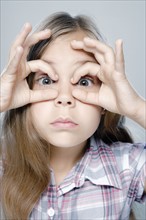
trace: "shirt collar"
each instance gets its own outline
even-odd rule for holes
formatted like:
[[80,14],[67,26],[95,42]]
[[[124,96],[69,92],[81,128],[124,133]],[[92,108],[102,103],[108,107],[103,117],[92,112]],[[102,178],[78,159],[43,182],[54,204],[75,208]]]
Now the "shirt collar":
[[71,171],[69,175],[65,178],[64,182],[59,186],[59,194],[65,193],[71,190],[75,187],[80,187],[84,184],[86,180],[89,180],[93,184],[103,186],[109,186],[114,187],[122,190],[122,186],[118,168],[116,159],[114,154],[112,151],[111,147],[107,145],[101,141],[97,140],[97,142],[94,137],[90,137],[90,144],[86,151],[84,156],[83,157],[76,165]]
[[76,169],[77,173],[76,178],[75,176],[76,182],[75,186],[79,187],[84,184],[85,180],[87,180],[87,179],[96,185],[102,185],[114,187],[122,190],[122,186],[118,168],[116,159],[114,154],[112,151],[111,147],[107,145],[101,141],[96,141],[94,137],[93,136],[90,140],[90,147],[87,151],[85,155],[78,165],[78,169]]

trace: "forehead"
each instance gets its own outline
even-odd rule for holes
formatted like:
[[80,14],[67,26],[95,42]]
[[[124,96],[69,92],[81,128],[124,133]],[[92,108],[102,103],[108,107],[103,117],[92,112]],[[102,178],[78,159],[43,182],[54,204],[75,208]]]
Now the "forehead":
[[87,33],[80,31],[76,32],[75,32],[62,35],[57,38],[48,45],[43,54],[42,57],[43,60],[50,60],[57,63],[58,62],[62,62],[64,58],[65,59],[64,61],[78,60],[82,61],[82,60],[86,59],[90,61],[95,61],[93,54],[87,52],[82,50],[76,50],[71,47],[71,41],[74,40],[78,40],[80,41],[84,39],[84,37],[88,36]]

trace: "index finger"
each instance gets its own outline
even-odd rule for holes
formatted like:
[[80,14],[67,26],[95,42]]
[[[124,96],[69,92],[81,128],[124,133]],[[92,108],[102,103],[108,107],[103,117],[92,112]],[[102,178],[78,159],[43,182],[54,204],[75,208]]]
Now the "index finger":
[[82,49],[86,51],[86,52],[93,53],[95,57],[100,64],[105,63],[113,64],[115,63],[115,59],[113,49],[109,46],[102,42],[96,39],[88,38],[90,37],[86,37],[82,40],[84,41],[77,41],[75,40],[71,42],[72,47],[75,49]]
[[96,76],[100,69],[100,65],[94,62],[88,62],[86,63],[77,69],[73,75],[72,79],[71,80],[73,84],[74,84],[82,77],[87,75]]
[[31,31],[32,29],[32,27],[30,23],[25,23],[21,31],[17,36],[13,44],[12,45],[10,52],[10,57],[11,59],[14,55],[16,51],[16,48],[19,46],[23,46],[24,43],[27,37]]

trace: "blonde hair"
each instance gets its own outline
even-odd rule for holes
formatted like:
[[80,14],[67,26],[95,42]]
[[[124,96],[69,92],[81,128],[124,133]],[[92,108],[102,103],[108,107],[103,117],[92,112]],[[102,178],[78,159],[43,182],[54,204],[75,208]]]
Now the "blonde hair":
[[[46,141],[42,139],[34,128],[29,113],[29,105],[6,112],[3,122],[3,131],[2,150],[2,156],[4,172],[1,182],[2,186],[2,207],[7,219],[13,219],[18,220],[23,219],[27,219],[36,203],[39,199],[42,193],[48,185],[50,180],[49,165],[48,166],[49,158],[49,145]],[[36,45],[32,46],[28,55],[28,60],[39,59],[41,55],[50,42],[57,38],[58,36],[69,33],[79,31],[84,31],[88,35],[98,39],[103,40],[95,24],[86,16],[81,16],[71,17],[69,14],[61,12],[53,15],[42,22],[36,32],[47,28],[52,30],[52,35],[50,39],[40,41]],[[131,138],[123,126],[123,117],[112,113],[107,112],[102,118],[99,128],[94,135],[99,138],[103,139],[105,142],[110,143],[119,140],[132,142]],[[31,89],[32,88],[33,78],[33,72],[28,78],[28,83]]]

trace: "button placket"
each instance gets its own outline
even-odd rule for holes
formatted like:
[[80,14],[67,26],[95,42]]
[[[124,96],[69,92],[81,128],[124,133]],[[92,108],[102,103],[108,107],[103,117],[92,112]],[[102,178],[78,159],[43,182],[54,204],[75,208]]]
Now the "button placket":
[[48,206],[49,205],[47,212],[47,213],[50,218],[49,219],[53,220],[56,214],[55,207],[57,197],[56,196],[56,187],[55,186],[51,184],[49,188],[49,192],[48,195],[49,199],[48,197],[49,202]]
[[52,207],[48,209],[47,212],[47,213],[52,220],[54,215],[55,215],[55,211]]

